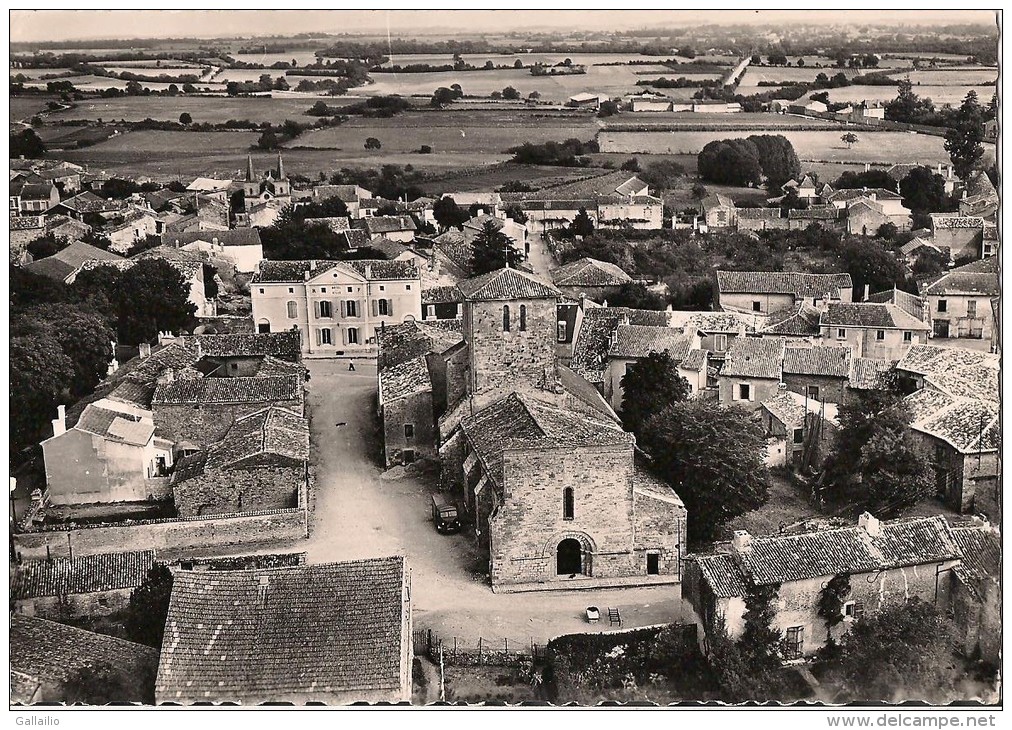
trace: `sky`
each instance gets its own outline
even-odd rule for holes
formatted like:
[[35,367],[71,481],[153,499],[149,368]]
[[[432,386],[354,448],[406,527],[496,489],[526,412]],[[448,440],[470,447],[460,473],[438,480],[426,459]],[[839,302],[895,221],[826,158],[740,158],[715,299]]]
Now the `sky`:
[[684,25],[690,23],[753,23],[762,24],[819,23],[891,25],[937,25],[967,23],[995,23],[993,11],[918,10],[914,11],[799,10],[765,11],[722,10],[718,11],[640,10],[614,11],[592,10],[389,10],[301,11],[236,10],[220,11],[186,10],[11,10],[10,15],[10,42],[19,42],[114,38],[219,37],[290,34],[307,32],[342,33],[389,32],[402,35],[466,28],[472,33],[517,30],[611,30]]

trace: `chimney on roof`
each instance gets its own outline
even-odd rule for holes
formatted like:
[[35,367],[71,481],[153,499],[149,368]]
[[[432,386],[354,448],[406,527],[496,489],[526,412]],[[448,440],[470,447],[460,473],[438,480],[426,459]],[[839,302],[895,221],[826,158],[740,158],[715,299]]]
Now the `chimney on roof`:
[[870,163],[865,163],[864,166],[864,172],[870,172],[870,167],[871,167]]
[[878,537],[881,533],[881,525],[880,520],[871,515],[869,512],[866,511],[859,516],[858,526],[865,531],[871,537]]
[[139,357],[142,359],[149,357],[151,354],[151,347],[150,343],[146,342],[141,342],[138,347],[139,349]]
[[862,301],[868,302],[870,298],[870,283],[865,283],[863,297]]
[[368,281],[372,279],[372,265],[368,263],[365,266],[365,275]]
[[66,432],[66,406],[62,404],[58,406],[57,413],[57,418],[52,420],[53,432],[54,437],[62,435]]
[[751,550],[753,539],[749,532],[746,530],[736,530],[733,535],[732,543],[732,547],[735,552],[739,554],[747,554]]
[[269,586],[269,576],[259,576],[257,604],[260,609],[266,608]]

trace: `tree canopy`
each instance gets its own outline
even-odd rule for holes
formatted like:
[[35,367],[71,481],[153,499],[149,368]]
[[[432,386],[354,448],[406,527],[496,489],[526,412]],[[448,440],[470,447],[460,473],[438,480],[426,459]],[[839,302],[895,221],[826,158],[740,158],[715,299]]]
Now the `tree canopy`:
[[454,227],[459,228],[470,219],[469,213],[459,207],[455,200],[451,197],[442,197],[433,204],[433,215],[437,223],[443,231]]
[[946,134],[944,149],[949,152],[955,173],[962,179],[966,179],[983,156],[984,150],[982,143],[984,139],[984,110],[979,103],[976,91],[970,90],[952,119],[951,125]]
[[645,357],[629,365],[621,381],[623,396],[621,411],[623,424],[627,430],[639,434],[647,421],[668,406],[685,400],[689,393],[689,383],[679,374],[678,365],[668,350],[660,352],[651,352]]
[[697,157],[697,165],[700,177],[705,181],[721,184],[741,186],[757,186],[765,176],[769,190],[779,190],[783,183],[798,176],[801,171],[800,161],[790,141],[782,135],[752,135],[745,139],[735,138],[712,141],[704,146]]
[[769,473],[764,463],[765,439],[761,429],[744,410],[738,407],[725,408],[714,402],[701,400],[690,400],[670,405],[648,420],[642,431],[641,445],[652,457],[656,470],[678,493],[692,517],[689,523],[690,537],[696,540],[712,539],[721,527],[735,517],[762,506],[768,497]]
[[143,583],[132,591],[126,614],[125,626],[128,637],[131,641],[160,649],[162,642],[173,582],[172,574],[168,567],[161,563],[155,563],[149,571]]
[[518,267],[524,257],[516,248],[512,239],[504,233],[494,220],[488,219],[483,223],[482,227],[473,240],[472,263],[472,270],[475,275],[487,273],[507,266],[507,259],[509,267]]

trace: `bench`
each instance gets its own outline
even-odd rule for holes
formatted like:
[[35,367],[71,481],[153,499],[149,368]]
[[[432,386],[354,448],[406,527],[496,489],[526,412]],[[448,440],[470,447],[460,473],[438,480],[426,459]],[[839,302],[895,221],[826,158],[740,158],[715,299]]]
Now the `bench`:
[[615,608],[608,608],[608,614],[610,625],[616,625],[622,626],[622,622],[620,614],[619,609]]

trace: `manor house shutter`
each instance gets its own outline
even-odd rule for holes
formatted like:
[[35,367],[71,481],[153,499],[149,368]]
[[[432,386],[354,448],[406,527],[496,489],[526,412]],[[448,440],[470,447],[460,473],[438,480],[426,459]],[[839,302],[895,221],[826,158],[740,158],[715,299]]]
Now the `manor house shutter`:
[[347,308],[345,299],[340,301],[341,312],[341,316],[342,318],[346,318],[347,314],[346,312]]

